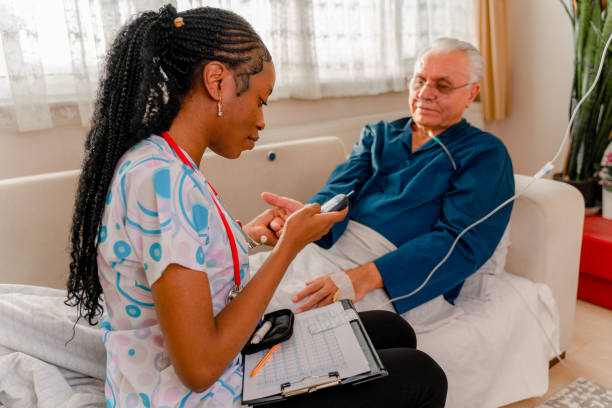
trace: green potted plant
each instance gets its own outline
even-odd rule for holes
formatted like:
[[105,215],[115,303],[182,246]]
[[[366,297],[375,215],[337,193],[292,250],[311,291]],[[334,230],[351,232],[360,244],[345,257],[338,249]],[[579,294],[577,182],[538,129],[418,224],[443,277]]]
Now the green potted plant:
[[[555,175],[555,178],[568,182],[580,189],[585,197],[586,207],[594,207],[601,193],[597,178],[597,174],[600,168],[600,161],[612,135],[612,50],[607,48],[604,65],[599,79],[591,94],[587,97],[579,108],[572,126],[570,145],[562,174]],[[570,101],[570,114],[592,85],[596,77],[606,43],[612,33],[612,1],[600,0],[573,0],[573,7],[566,4],[564,0],[560,0],[571,21],[573,32],[575,54],[573,83]]]
[[602,189],[602,216],[607,219],[612,219],[612,142],[610,142],[601,160],[601,168],[599,175],[601,179]]

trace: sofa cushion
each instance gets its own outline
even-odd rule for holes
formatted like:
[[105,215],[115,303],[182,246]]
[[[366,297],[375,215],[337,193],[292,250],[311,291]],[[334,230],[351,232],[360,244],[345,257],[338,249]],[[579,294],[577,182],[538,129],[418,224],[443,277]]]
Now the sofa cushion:
[[473,274],[466,279],[459,294],[458,298],[463,299],[477,299],[484,300],[488,299],[490,293],[489,286],[492,279],[497,275],[503,272],[505,267],[507,254],[511,243],[510,238],[510,226],[508,225],[502,236],[500,241],[494,252],[487,262]]

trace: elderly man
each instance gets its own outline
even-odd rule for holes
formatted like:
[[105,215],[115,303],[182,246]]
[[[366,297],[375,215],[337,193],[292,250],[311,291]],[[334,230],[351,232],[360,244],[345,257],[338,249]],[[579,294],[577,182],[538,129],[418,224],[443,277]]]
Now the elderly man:
[[[358,301],[375,289],[383,287],[391,298],[409,294],[421,286],[436,266],[445,256],[461,231],[485,215],[514,194],[514,181],[511,160],[502,142],[494,136],[470,125],[462,116],[479,92],[483,68],[482,57],[472,45],[455,39],[443,38],[434,42],[418,56],[409,86],[409,101],[412,117],[389,122],[383,121],[365,126],[348,160],[336,168],[323,188],[308,201],[322,203],[339,193],[356,192],[350,196],[349,215],[317,243],[319,247],[333,251],[337,242],[351,225],[358,227],[354,234],[361,235],[366,251],[379,233],[391,243],[368,261],[346,269],[312,279],[292,297],[292,302],[302,302],[297,312],[337,300],[340,287],[342,296]],[[451,255],[420,289],[410,297],[393,302],[397,312],[402,313],[442,294],[450,303],[457,297],[466,278],[482,266],[493,253],[509,221],[512,205],[508,205],[461,237]],[[268,202],[291,211],[302,205],[290,199],[266,196]],[[270,226],[281,233],[282,220],[276,220]],[[299,279],[300,273],[287,273],[294,279]],[[326,256],[319,248],[317,253]],[[310,265],[308,260],[301,267]]]

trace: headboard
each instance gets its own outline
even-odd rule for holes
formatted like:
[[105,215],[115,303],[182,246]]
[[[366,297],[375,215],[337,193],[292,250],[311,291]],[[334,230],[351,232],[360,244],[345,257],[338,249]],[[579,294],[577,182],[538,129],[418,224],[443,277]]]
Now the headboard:
[[[18,283],[64,288],[68,273],[69,230],[71,222],[75,189],[79,171],[75,170],[12,179],[0,180],[0,257],[2,261],[0,283]],[[584,206],[580,193],[568,184],[547,180],[537,180],[515,203],[511,219],[511,244],[508,254],[506,268],[511,273],[527,277],[533,281],[546,283],[551,289],[559,307],[561,318],[561,345],[564,350],[570,345],[574,314]],[[262,191],[268,191],[303,201],[323,185],[334,167],[346,158],[342,143],[336,137],[322,137],[256,146],[254,150],[243,153],[240,159],[232,161],[207,153],[201,163],[203,173],[211,182],[234,217],[247,221],[265,209],[267,205],[258,197]],[[521,189],[531,178],[516,174],[517,191]]]
[[[80,169],[0,180],[0,258],[2,265],[0,271],[0,283],[32,284],[64,289],[68,275],[69,255],[69,236],[76,189]],[[339,139],[334,137],[320,137],[288,142],[260,145],[251,151],[244,152],[238,160],[229,160],[208,152],[201,162],[203,172],[221,196],[224,203],[234,217],[247,221],[268,207],[260,198],[261,191],[269,191],[304,201],[324,184],[334,167],[345,158],[343,146]]]
[[303,202],[322,187],[335,167],[347,158],[341,141],[335,137],[318,137],[314,138],[261,145],[250,151],[243,152],[239,159],[229,160],[212,153],[205,154],[200,164],[201,171],[219,194],[224,204],[235,218],[248,222],[269,206],[260,198],[261,192],[266,191],[296,199]]
[[1,227],[0,240],[0,259],[2,263],[0,273],[0,283],[10,283],[31,284],[64,289],[68,275],[69,255],[69,234],[79,170],[67,171],[0,180],[0,223]]

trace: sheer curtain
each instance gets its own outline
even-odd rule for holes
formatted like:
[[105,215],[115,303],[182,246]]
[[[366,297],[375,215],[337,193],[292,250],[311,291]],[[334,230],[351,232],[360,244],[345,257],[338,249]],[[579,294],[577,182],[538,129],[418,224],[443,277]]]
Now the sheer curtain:
[[[436,37],[452,36],[476,43],[475,7],[472,0],[451,1],[440,0],[179,0],[173,2],[179,10],[205,5],[231,9],[249,20],[271,50],[278,74],[273,98],[319,98],[373,94],[404,90],[406,81],[412,70],[415,55],[420,48]],[[0,128],[24,131],[44,129],[60,124],[79,122],[86,127],[92,113],[98,77],[106,50],[118,29],[132,15],[143,10],[157,9],[168,1],[153,0],[0,0],[0,102]]]
[[480,94],[482,102],[483,116],[485,120],[501,120],[510,113],[510,83],[508,37],[506,19],[506,9],[505,0],[478,0],[477,12],[478,18],[478,45],[485,62],[485,70]]

